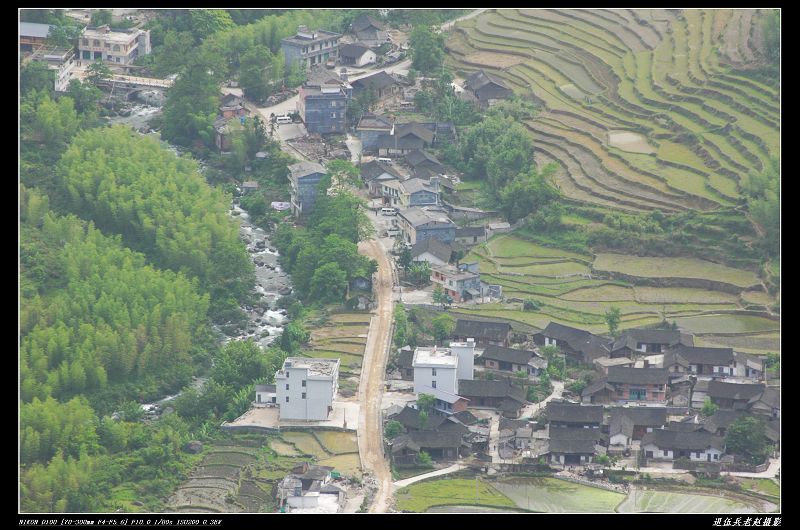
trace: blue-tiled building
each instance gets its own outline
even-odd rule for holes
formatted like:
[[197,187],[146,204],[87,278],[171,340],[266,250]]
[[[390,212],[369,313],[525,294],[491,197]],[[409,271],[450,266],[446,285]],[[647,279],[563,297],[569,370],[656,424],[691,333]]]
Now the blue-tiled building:
[[352,94],[352,89],[348,83],[326,84],[312,84],[306,83],[300,89],[297,110],[306,126],[307,132],[322,134],[347,132],[346,111],[347,104]]
[[317,194],[317,188],[321,179],[326,175],[326,169],[320,164],[312,162],[301,162],[289,166],[289,176],[291,187],[291,205],[293,214],[297,217],[306,215],[313,209]]

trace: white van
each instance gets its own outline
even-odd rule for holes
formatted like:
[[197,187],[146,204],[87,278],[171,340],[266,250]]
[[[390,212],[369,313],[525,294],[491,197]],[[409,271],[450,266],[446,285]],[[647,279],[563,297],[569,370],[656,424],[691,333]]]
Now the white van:
[[388,164],[392,164],[393,162],[391,158],[380,157],[380,158],[376,159],[380,162]]
[[286,115],[282,116],[278,116],[275,121],[279,124],[287,124],[292,123],[292,119],[289,115]]
[[393,216],[397,215],[397,208],[385,207],[381,209],[381,214],[384,215]]
[[399,235],[400,233],[400,229],[396,227],[391,228],[387,230],[387,235],[390,237],[395,237]]

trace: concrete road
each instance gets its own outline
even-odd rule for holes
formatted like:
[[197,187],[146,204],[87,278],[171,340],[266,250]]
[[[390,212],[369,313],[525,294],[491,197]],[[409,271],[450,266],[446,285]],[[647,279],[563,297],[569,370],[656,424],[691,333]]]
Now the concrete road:
[[464,20],[471,18],[480,14],[488,10],[488,8],[481,8],[483,9],[478,9],[466,15],[453,20],[448,22],[441,25],[440,31],[447,31],[452,28],[455,23]]
[[385,372],[389,349],[392,314],[392,278],[391,265],[383,248],[377,240],[372,239],[359,243],[359,251],[378,262],[375,286],[377,299],[377,311],[371,322],[366,344],[358,395],[361,405],[358,427],[358,438],[360,458],[364,471],[370,472],[377,482],[378,488],[369,513],[385,513],[390,505],[392,490],[392,480],[387,460],[383,457],[382,430],[380,408],[384,388]]
[[404,487],[419,481],[423,480],[456,472],[467,467],[461,464],[455,464],[446,468],[398,481],[393,484],[394,488],[397,489]]

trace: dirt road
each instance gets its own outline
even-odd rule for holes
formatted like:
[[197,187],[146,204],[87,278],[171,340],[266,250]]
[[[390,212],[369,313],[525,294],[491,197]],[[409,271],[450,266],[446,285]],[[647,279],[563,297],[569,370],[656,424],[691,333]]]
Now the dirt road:
[[383,456],[382,437],[380,418],[380,405],[383,392],[392,317],[392,279],[391,266],[384,250],[375,238],[359,244],[359,251],[377,261],[378,265],[376,288],[377,300],[377,311],[371,322],[364,357],[358,395],[361,405],[358,428],[358,442],[361,461],[365,471],[371,473],[378,483],[378,489],[369,513],[383,513],[387,511],[392,493],[392,478],[387,462]]

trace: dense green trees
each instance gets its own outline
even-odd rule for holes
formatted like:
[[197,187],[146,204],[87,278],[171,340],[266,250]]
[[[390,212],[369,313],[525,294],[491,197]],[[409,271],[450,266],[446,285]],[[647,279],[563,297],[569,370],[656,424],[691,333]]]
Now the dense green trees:
[[778,66],[780,63],[780,10],[769,10],[765,16],[763,22],[763,35],[767,58],[773,65]]
[[154,63],[153,70],[156,75],[162,77],[179,72],[184,65],[194,46],[194,38],[190,31],[178,31],[174,29],[170,29],[165,34],[163,40],[163,46],[159,47],[159,52],[154,55]]
[[744,176],[741,182],[742,190],[747,197],[748,208],[753,222],[762,230],[760,246],[764,254],[771,256],[778,256],[780,251],[780,160],[773,157],[761,173]]
[[249,49],[241,56],[240,63],[239,85],[243,90],[246,97],[257,102],[262,102],[270,95],[282,87],[285,70],[283,53],[279,52],[275,54],[266,46],[258,44]]
[[434,32],[431,28],[424,25],[415,25],[411,33],[410,40],[412,63],[414,69],[424,74],[438,74],[442,68],[444,57],[444,37]]
[[20,72],[20,91],[23,96],[32,90],[48,92],[54,90],[55,71],[49,69],[46,63],[42,61],[31,61],[22,68]]
[[762,464],[771,453],[771,443],[765,434],[765,427],[763,419],[752,416],[746,416],[737,420],[728,427],[725,437],[726,452],[742,456],[755,465]]
[[453,317],[447,313],[442,313],[431,320],[431,330],[434,337],[437,342],[442,343],[450,337],[455,328],[456,323]]
[[59,170],[73,209],[93,221],[102,229],[121,234],[124,241],[133,247],[146,253],[158,266],[170,268],[200,279],[201,285],[210,292],[213,300],[244,299],[253,284],[253,266],[238,236],[237,228],[227,215],[230,198],[205,184],[194,162],[176,156],[151,139],[141,137],[124,127],[84,131],[78,135],[61,159]]

